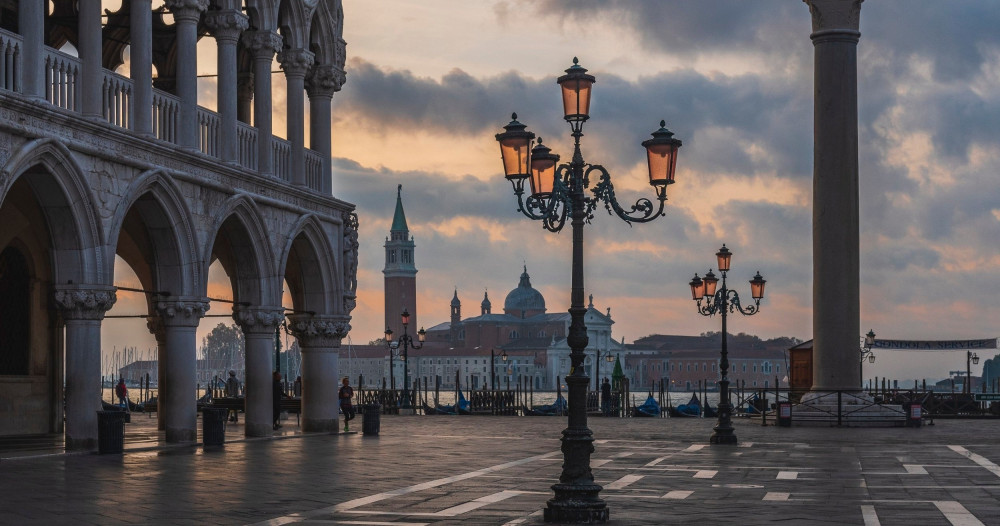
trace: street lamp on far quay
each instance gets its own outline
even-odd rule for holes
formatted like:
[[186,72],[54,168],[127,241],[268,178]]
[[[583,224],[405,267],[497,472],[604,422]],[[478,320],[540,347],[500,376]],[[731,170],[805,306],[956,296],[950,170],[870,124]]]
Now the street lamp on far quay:
[[979,364],[979,358],[977,354],[970,350],[967,350],[967,373],[964,390],[966,394],[972,394],[971,373],[971,364]]
[[872,349],[875,342],[875,337],[876,335],[871,328],[864,338],[864,344],[860,351],[861,355],[859,366],[860,372],[861,385],[865,384],[864,383],[863,365],[867,357],[868,362],[874,364],[876,358]]
[[696,274],[689,284],[692,292],[692,299],[696,301],[698,312],[706,317],[721,313],[722,329],[719,390],[718,415],[718,422],[710,439],[710,444],[737,444],[737,439],[731,421],[732,406],[729,397],[727,333],[727,314],[738,312],[747,316],[756,314],[759,310],[760,301],[763,297],[765,281],[759,271],[750,281],[753,305],[742,306],[737,291],[728,289],[726,279],[730,266],[732,254],[724,244],[717,254],[718,269],[721,274],[721,288],[717,290],[719,280],[710,269],[702,279]]
[[[595,369],[595,390],[599,391],[601,386],[600,369],[600,362],[602,355],[601,349],[596,350]],[[614,357],[612,354],[611,350],[609,350],[604,352],[604,357],[606,361],[610,364],[614,362]]]
[[[426,335],[426,331],[422,328],[417,332],[418,338],[418,343],[413,342],[407,331],[410,315],[405,307],[401,315],[404,332],[396,341],[392,341],[393,330],[387,328],[385,332],[386,341],[390,348],[390,364],[393,352],[401,346],[403,351],[399,355],[403,362],[404,374],[404,378],[403,393],[400,402],[400,408],[405,409],[412,409],[412,405],[410,397],[410,392],[408,372],[408,349],[412,347],[414,350],[422,348]],[[394,371],[392,375],[394,379]]]
[[[491,348],[491,389],[496,390],[497,388],[496,378],[495,359],[495,349]],[[500,356],[503,363],[507,363],[508,356],[505,350],[502,350],[502,353],[498,356]]]
[[[586,403],[589,379],[583,366],[588,339],[585,323],[583,260],[583,226],[593,219],[593,210],[602,203],[608,212],[631,224],[649,222],[663,215],[668,186],[674,182],[674,170],[681,141],[674,138],[663,122],[642,145],[646,150],[650,184],[654,190],[658,207],[649,198],[641,198],[627,209],[618,203],[609,173],[603,166],[584,162],[580,147],[583,125],[588,120],[592,88],[596,80],[574,57],[573,64],[557,82],[561,89],[565,121],[569,124],[574,143],[573,157],[569,163],[558,165],[559,158],[531,132],[512,114],[512,120],[496,138],[500,145],[505,176],[511,183],[518,202],[518,210],[530,219],[541,221],[544,228],[552,232],[561,232],[568,216],[572,227],[572,249],[571,322],[568,334],[572,372],[566,379],[568,387],[568,427],[563,431],[562,446],[564,461],[559,483],[552,486],[554,494],[544,511],[544,520],[548,522],[606,522],[609,516],[608,505],[598,496],[603,487],[595,483],[590,466],[590,456],[594,451],[592,431],[587,427]],[[525,197],[526,179],[530,193]]]

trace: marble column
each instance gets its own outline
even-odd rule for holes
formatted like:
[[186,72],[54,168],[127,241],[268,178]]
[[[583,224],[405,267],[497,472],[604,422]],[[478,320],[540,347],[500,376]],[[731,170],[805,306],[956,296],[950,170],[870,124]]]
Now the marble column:
[[278,53],[278,59],[282,69],[285,73],[287,85],[286,104],[286,116],[287,136],[291,146],[289,169],[290,167],[289,181],[296,186],[306,186],[304,155],[304,128],[305,124],[304,105],[304,87],[305,77],[314,63],[314,54],[304,49],[288,49]]
[[151,0],[130,0],[130,75],[133,82],[133,93],[132,97],[133,111],[132,130],[140,135],[153,136],[152,127],[152,13]]
[[862,0],[803,0],[808,4],[812,17],[814,53],[814,117],[813,282],[813,391],[861,390],[858,370],[860,327],[859,270],[859,206],[857,74],[857,45],[860,37],[859,19]]
[[341,89],[344,81],[344,71],[332,65],[315,65],[306,80],[306,88],[310,102],[310,148],[320,153],[323,160],[321,171],[321,186],[320,190],[323,195],[332,195],[331,120],[331,104],[333,94]]
[[254,76],[252,72],[241,72],[238,74],[237,89],[237,118],[239,122],[250,124],[252,115],[251,109],[253,100],[254,82]]
[[244,333],[246,370],[245,371],[245,435],[250,437],[273,435],[273,404],[272,381],[275,330],[284,318],[284,310],[279,307],[248,307],[236,306],[232,316]]
[[176,93],[180,100],[178,139],[179,147],[196,151],[200,146],[199,141],[200,137],[197,110],[197,42],[198,38],[197,29],[202,13],[207,9],[208,0],[166,0],[165,4],[174,16],[176,31]]
[[206,16],[205,22],[216,39],[218,50],[218,64],[217,93],[221,127],[220,132],[220,158],[226,162],[235,163],[238,158],[237,123],[237,46],[240,36],[248,27],[248,17],[235,10],[213,11]]
[[22,44],[21,57],[23,68],[22,72],[21,89],[25,96],[36,99],[41,99],[45,97],[46,88],[45,84],[44,61],[45,18],[46,14],[44,2],[18,2],[18,26],[23,39]]
[[165,402],[165,395],[169,388],[164,365],[167,361],[166,330],[161,318],[159,315],[151,315],[146,318],[147,324],[147,328],[154,337],[157,344],[157,375],[156,379],[157,383],[157,429],[163,432],[166,428],[166,422],[164,417],[164,413],[161,409]]
[[66,410],[65,441],[66,449],[96,450],[98,437],[97,411],[101,411],[101,323],[107,310],[111,308],[117,299],[115,287],[99,286],[68,285],[55,287],[54,300],[60,311],[65,324],[65,357],[66,367],[65,390]]
[[261,175],[274,176],[274,170],[272,144],[273,136],[271,107],[272,103],[271,88],[271,68],[275,53],[282,49],[283,40],[280,35],[272,31],[255,31],[243,33],[244,45],[254,56],[254,118],[257,131],[258,159],[258,171]]
[[200,320],[208,309],[209,305],[206,298],[172,298],[156,302],[156,309],[164,326],[166,351],[160,358],[159,366],[163,370],[168,389],[160,398],[158,410],[162,412],[165,425],[166,439],[167,443],[182,443],[195,442],[197,438],[197,380],[196,376],[197,360],[197,344],[196,331]]
[[103,118],[103,106],[102,92],[103,84],[101,0],[79,0],[78,7],[78,51],[82,65],[78,80],[79,106],[84,116]]
[[350,331],[349,316],[337,316],[298,314],[288,316],[290,329],[298,341],[302,355],[302,430],[306,432],[335,432],[339,431],[338,422],[339,359],[338,350],[342,339]]

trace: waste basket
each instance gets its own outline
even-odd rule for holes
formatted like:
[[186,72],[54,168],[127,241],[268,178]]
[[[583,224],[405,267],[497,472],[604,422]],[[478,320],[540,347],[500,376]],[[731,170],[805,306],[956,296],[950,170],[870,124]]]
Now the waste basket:
[[790,427],[792,419],[792,404],[789,402],[779,402],[778,407],[778,425],[782,427]]
[[922,407],[920,403],[911,403],[907,409],[908,419],[907,424],[911,427],[920,427],[922,422]]
[[98,411],[98,445],[100,454],[119,454],[123,453],[124,447],[124,433],[127,413],[123,411]]
[[228,409],[219,407],[206,407],[202,409],[203,446],[210,446],[223,445],[225,441],[225,430],[228,413]]
[[378,404],[363,404],[361,408],[363,419],[363,428],[362,426],[363,435],[370,436],[378,435],[380,431],[380,422],[381,406]]

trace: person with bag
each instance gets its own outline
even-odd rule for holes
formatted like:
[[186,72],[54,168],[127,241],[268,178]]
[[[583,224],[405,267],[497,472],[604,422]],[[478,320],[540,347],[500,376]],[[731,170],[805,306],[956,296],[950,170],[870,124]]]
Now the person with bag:
[[356,413],[354,409],[352,400],[354,395],[353,390],[350,386],[348,377],[344,377],[342,383],[343,384],[339,391],[339,398],[341,410],[344,415],[345,422],[344,429],[345,433],[349,431],[349,421],[355,417]]

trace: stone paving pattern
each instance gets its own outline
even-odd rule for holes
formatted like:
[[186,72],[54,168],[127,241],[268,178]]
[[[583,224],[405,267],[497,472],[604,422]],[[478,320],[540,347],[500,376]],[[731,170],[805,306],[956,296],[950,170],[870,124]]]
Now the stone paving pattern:
[[[292,418],[274,439],[242,440],[242,425],[229,425],[225,447],[165,446],[153,420],[136,414],[129,428],[125,455],[60,454],[57,437],[0,441],[0,524],[256,524],[543,525],[541,514],[562,466],[558,440],[566,418],[536,417],[382,416],[381,436],[301,434]],[[753,524],[961,525],[1000,525],[1000,450],[994,445],[1000,420],[941,420],[918,429],[761,427],[759,420],[737,419],[738,446],[710,446],[711,419],[590,419],[597,449],[591,460],[597,482],[604,485],[613,525],[654,524]]]

